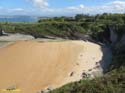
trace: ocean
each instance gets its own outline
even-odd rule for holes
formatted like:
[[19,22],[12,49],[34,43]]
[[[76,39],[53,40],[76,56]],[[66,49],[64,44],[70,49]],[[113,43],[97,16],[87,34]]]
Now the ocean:
[[0,22],[37,22],[38,20],[38,18],[37,17],[25,16],[0,16]]

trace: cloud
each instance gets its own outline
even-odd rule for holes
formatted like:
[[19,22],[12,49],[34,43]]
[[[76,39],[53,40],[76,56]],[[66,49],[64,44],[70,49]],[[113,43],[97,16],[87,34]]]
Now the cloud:
[[125,1],[116,1],[112,2],[106,5],[108,6],[108,7],[111,11],[111,12],[115,13],[113,12],[121,13],[125,13]]
[[73,6],[67,7],[63,10],[66,11],[72,14],[81,13],[90,13],[91,9],[91,7],[88,7],[82,4],[81,4],[77,6]]
[[47,1],[49,0],[27,0],[29,1],[38,8],[34,8],[26,9],[20,8],[6,9],[2,7],[0,7],[1,14],[20,14],[24,15],[22,14],[31,15],[35,15],[50,16],[72,16],[79,13],[89,14],[93,14],[108,13],[125,13],[125,1],[122,0],[122,1],[115,0],[111,2],[106,3],[102,5],[90,6],[85,5],[81,3],[80,5],[73,6],[69,6],[62,8],[54,8],[50,7],[53,6],[48,4],[52,4]]
[[2,11],[0,15],[25,15],[30,14],[32,10],[29,10],[31,11],[21,8],[8,8],[10,9],[6,8],[0,8],[0,11]]
[[26,11],[22,8],[13,8],[15,9],[10,9],[10,11],[15,12],[21,12]]
[[92,14],[105,13],[105,12],[108,13],[125,13],[125,1],[112,1],[114,2],[107,3],[103,5],[99,6],[101,5],[97,6],[86,6],[82,4],[78,6],[75,6],[67,7],[66,10],[69,11],[77,13],[87,13]]
[[37,7],[41,9],[47,8],[49,5],[47,1],[48,0],[28,0],[30,1]]
[[54,8],[50,7],[47,1],[48,0],[29,0],[33,2],[32,3],[40,9],[42,13],[52,15],[57,15],[55,16],[60,15],[74,15],[78,13],[90,14],[94,14],[107,13],[125,13],[125,1],[118,1],[116,0],[112,2],[106,3],[102,5],[92,6],[87,6],[83,4],[82,4],[75,6],[70,6],[63,8]]
[[73,6],[67,7],[67,11],[68,10],[78,11],[84,9],[86,7],[82,4],[78,6]]

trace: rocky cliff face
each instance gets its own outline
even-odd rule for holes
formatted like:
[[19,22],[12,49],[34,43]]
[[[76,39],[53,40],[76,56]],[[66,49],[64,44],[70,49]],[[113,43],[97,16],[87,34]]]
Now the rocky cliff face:
[[120,42],[125,45],[125,33],[122,37]]
[[118,37],[116,33],[115,32],[115,28],[113,27],[114,28],[110,27],[110,39],[112,43],[113,44],[117,42]]
[[0,36],[2,36],[3,35],[2,30],[1,28],[0,30]]
[[124,33],[121,35],[117,35],[119,34],[115,32],[118,30],[114,27],[110,27],[110,31],[109,29],[110,33],[110,37],[111,43],[113,46],[116,42],[117,43],[125,44],[125,34]]

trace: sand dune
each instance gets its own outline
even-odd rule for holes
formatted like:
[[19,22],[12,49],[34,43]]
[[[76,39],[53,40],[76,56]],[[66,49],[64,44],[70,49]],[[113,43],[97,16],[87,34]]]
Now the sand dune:
[[[0,48],[0,89],[5,89],[11,86],[16,85],[18,89],[22,90],[20,92],[18,91],[14,93],[37,93],[38,90],[45,89],[49,87],[56,88],[70,82],[77,81],[83,78],[82,75],[83,71],[87,71],[92,68],[96,66],[96,62],[98,62],[102,59],[103,53],[102,55],[101,47],[98,45],[93,43],[81,41],[72,41],[52,42],[47,42],[27,41],[19,41],[15,43],[3,48]],[[7,92],[3,92],[1,93],[5,93]]]

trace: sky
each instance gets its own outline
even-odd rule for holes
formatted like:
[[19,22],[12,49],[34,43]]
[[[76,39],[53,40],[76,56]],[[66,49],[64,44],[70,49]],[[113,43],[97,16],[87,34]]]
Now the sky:
[[0,0],[0,15],[25,15],[42,16],[74,16],[76,14],[93,14],[110,13],[125,13],[125,0]]

